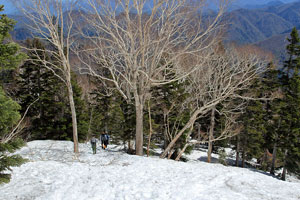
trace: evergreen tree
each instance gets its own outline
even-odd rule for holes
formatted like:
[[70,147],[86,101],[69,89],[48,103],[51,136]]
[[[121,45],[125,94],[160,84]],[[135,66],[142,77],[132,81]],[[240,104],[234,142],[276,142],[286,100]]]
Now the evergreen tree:
[[[154,123],[158,125],[156,132],[161,133],[160,138],[164,144],[165,149],[171,141],[174,136],[175,132],[172,131],[182,128],[188,120],[190,112],[188,107],[183,106],[182,103],[188,98],[188,94],[185,89],[185,85],[188,84],[187,81],[182,82],[180,81],[175,81],[168,84],[163,85],[155,87],[151,91],[153,102],[151,110],[153,115]],[[176,158],[179,152],[185,145],[187,141],[187,137],[188,129],[184,135],[178,140],[173,150],[174,152],[171,158],[174,159]],[[186,153],[190,152],[192,148],[187,148]]]
[[[261,167],[264,170],[270,169],[271,163],[265,157],[267,152],[271,151],[273,149],[277,139],[276,137],[277,133],[279,119],[278,121],[278,109],[276,109],[278,99],[273,100],[257,100],[249,101],[245,111],[241,117],[241,121],[243,122],[243,129],[241,133],[235,138],[234,143],[237,154],[236,165],[239,166],[239,157],[241,152],[242,162],[242,166],[244,166],[246,161],[255,158],[258,160]],[[263,75],[257,80],[249,90],[244,92],[251,92],[257,98],[267,97],[279,92],[280,84],[278,77],[279,77],[279,72],[273,64],[274,63],[270,63],[267,69]]]
[[[279,76],[280,72],[273,63],[270,63],[267,70],[264,74],[263,78],[261,82],[261,90],[265,93],[275,93],[278,97],[272,100],[264,101],[264,106],[265,114],[264,121],[266,129],[264,136],[264,143],[262,147],[264,151],[264,158],[266,159],[261,159],[262,168],[268,169],[270,164],[270,173],[274,175],[275,173],[275,168],[278,167],[277,164],[278,157],[277,156],[279,152],[278,149],[279,135],[282,121],[280,112],[281,108],[281,100],[279,96],[281,96],[280,81]],[[271,150],[269,151],[272,152],[272,163],[266,163],[267,159],[266,158],[267,150]]]
[[296,28],[297,27],[294,27],[290,35],[290,38],[286,38],[289,43],[286,48],[287,52],[287,53],[289,56],[288,60],[284,62],[283,75],[285,75],[281,78],[286,81],[291,74],[295,72],[293,71],[297,68],[299,68],[299,64],[300,46],[300,40],[298,32]]
[[132,154],[134,153],[133,142],[135,138],[135,117],[136,117],[134,105],[129,103],[125,101],[123,97],[122,97],[118,94],[116,94],[114,106],[112,107],[114,111],[114,123],[120,125],[116,127],[118,129],[119,127],[119,131],[115,130],[115,133],[116,139],[120,138],[124,145],[127,143],[127,152]]
[[[20,106],[14,101],[9,97],[7,97],[2,87],[3,82],[5,74],[3,73],[7,70],[11,70],[16,68],[25,56],[21,53],[19,53],[19,46],[14,43],[9,41],[9,33],[13,28],[15,22],[7,17],[6,15],[1,14],[0,17],[0,63],[2,78],[0,82],[0,183],[9,181],[11,175],[3,173],[6,170],[10,170],[12,166],[17,166],[21,164],[24,160],[19,156],[9,156],[7,152],[12,152],[19,148],[19,147],[23,145],[23,141],[19,139],[14,139],[7,141],[4,140],[7,135],[12,131],[13,127],[17,123],[20,118],[19,110]],[[4,6],[0,6],[0,12],[3,11]]]
[[283,169],[282,179],[285,180],[286,176],[286,171],[300,175],[300,167],[299,169],[300,163],[300,78],[298,70],[295,70],[295,72],[289,80],[289,84],[286,88],[284,102],[282,109],[282,119],[283,123],[280,136],[280,147],[284,155],[283,162],[284,162]]
[[282,89],[284,97],[280,103],[281,123],[281,127],[278,133],[279,143],[279,148],[281,149],[283,156],[283,168],[282,179],[285,180],[287,171],[298,174],[299,176],[300,154],[300,140],[299,142],[300,134],[300,79],[299,75],[300,65],[300,40],[298,32],[295,27],[291,33],[289,40],[288,38],[287,52],[289,55],[289,59],[286,61],[280,77],[281,81]]
[[249,102],[249,104],[242,118],[244,127],[243,131],[240,134],[239,138],[240,146],[240,150],[242,154],[242,167],[246,166],[245,165],[245,161],[249,161],[253,158],[259,158],[262,156],[263,152],[263,148],[262,146],[264,142],[264,137],[263,136],[266,132],[266,128],[264,118],[264,111],[263,104],[259,101],[251,101],[253,102]]
[[[54,64],[56,61],[46,56],[44,51],[45,47],[41,41],[37,39],[27,40],[26,43],[27,47],[31,49],[40,49],[36,52],[28,52],[29,60],[25,62],[23,66],[20,69],[18,85],[19,85],[18,92],[17,94],[20,99],[23,113],[30,103],[31,104],[35,99],[39,99],[31,108],[27,115],[32,123],[30,127],[28,127],[27,131],[30,140],[39,139],[72,140],[72,121],[70,112],[68,107],[69,103],[66,90],[61,80],[45,67],[43,63],[36,61],[37,55],[45,60]],[[72,84],[74,92],[74,98],[75,104],[78,109],[78,118],[79,140],[82,141],[86,140],[88,122],[86,106],[82,98],[81,89],[75,81],[76,75],[72,74],[73,78]]]
[[[10,40],[10,36],[9,32],[13,30],[13,28],[16,23],[15,21],[9,18],[4,14],[0,14],[0,74],[1,78],[0,80],[0,84],[8,81],[9,75],[11,74],[12,70],[14,70],[25,57],[25,55],[19,51],[20,49],[19,45],[18,45]],[[0,4],[0,12],[4,11],[4,6]]]
[[91,94],[92,96],[92,101],[89,106],[90,116],[91,121],[90,124],[90,134],[99,136],[103,132],[108,132],[111,136],[112,142],[116,142],[123,141],[123,145],[127,142],[130,144],[128,146],[131,152],[130,146],[132,146],[130,143],[134,137],[135,116],[134,107],[123,99],[117,92],[113,92],[107,95],[102,85],[96,82],[96,84],[99,84],[98,89],[93,91]]
[[12,131],[13,126],[17,123],[20,118],[20,116],[19,112],[20,106],[14,101],[10,98],[6,96],[1,86],[0,87],[0,183],[4,182],[8,182],[10,178],[10,175],[3,172],[6,170],[11,170],[10,166],[18,166],[23,163],[24,160],[19,156],[18,155],[10,156],[6,153],[10,152],[12,153],[23,145],[23,141],[19,139],[15,139],[7,142],[6,143],[2,142],[2,140],[8,133]]

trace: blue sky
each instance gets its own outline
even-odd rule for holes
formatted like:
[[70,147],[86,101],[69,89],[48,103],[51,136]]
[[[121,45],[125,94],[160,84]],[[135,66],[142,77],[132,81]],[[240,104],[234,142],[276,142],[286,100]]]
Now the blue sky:
[[15,11],[15,7],[11,2],[11,0],[0,0],[0,5],[4,5],[5,7],[4,6],[5,11],[4,12],[5,14],[9,14],[15,12],[16,10]]

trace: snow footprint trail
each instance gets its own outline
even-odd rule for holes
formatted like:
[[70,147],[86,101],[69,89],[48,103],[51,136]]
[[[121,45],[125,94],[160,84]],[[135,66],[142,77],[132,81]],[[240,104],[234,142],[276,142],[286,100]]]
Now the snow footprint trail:
[[89,143],[83,144],[79,144],[79,150],[80,154],[77,158],[73,153],[73,143],[64,141],[34,141],[29,143],[26,147],[23,148],[17,153],[30,160],[31,161],[54,161],[64,163],[72,163],[76,162],[87,163],[94,165],[105,165],[105,163],[109,163],[113,157],[110,156],[111,153],[106,152],[102,150],[97,149],[97,154],[93,154]]
[[245,169],[231,167],[227,167],[217,164],[210,164],[197,161],[189,163],[177,162],[155,158],[148,158],[137,156],[128,155],[121,152],[113,152],[109,150],[97,150],[97,154],[93,156],[90,144],[79,144],[80,155],[76,159],[73,154],[73,143],[61,141],[33,141],[19,151],[22,156],[32,160],[20,167],[14,168],[11,183],[4,185],[0,185],[0,200],[112,200],[214,200],[218,199],[227,200],[300,200],[300,183],[291,183],[283,182],[268,176]]

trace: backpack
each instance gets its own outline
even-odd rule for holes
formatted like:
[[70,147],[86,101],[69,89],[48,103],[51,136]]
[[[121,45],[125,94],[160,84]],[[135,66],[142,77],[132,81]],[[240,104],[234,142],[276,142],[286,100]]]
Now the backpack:
[[96,143],[96,138],[92,138],[91,141],[91,143]]
[[109,135],[107,134],[104,135],[104,140],[108,142],[109,140]]

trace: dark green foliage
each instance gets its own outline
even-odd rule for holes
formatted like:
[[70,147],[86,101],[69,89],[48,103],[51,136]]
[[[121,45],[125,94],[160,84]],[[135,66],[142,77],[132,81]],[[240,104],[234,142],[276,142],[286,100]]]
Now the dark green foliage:
[[287,154],[284,158],[285,164],[286,169],[290,172],[295,173],[299,175],[300,169],[299,170],[300,158],[300,79],[299,75],[295,73],[289,80],[289,84],[286,88],[284,103],[285,103],[282,107],[282,123],[280,135],[280,147],[284,153],[285,150]]
[[283,71],[281,79],[282,79],[284,85],[289,83],[287,83],[287,82],[289,78],[297,69],[298,72],[300,65],[299,66],[300,58],[300,40],[297,29],[295,28],[291,31],[290,38],[287,38],[287,39],[289,43],[286,48],[287,52],[289,57],[287,61],[284,62],[284,64]]
[[226,159],[227,159],[227,155],[225,150],[223,149],[219,149],[218,152],[219,156],[219,160],[218,158],[220,164],[227,166],[228,165]]
[[[19,139],[4,140],[8,134],[12,131],[14,127],[20,119],[20,105],[12,99],[6,95],[2,87],[3,80],[6,70],[11,70],[17,68],[22,59],[25,57],[23,53],[19,53],[19,46],[16,44],[8,41],[10,36],[8,32],[12,30],[15,23],[14,21],[1,14],[0,17],[0,66],[1,74],[2,78],[0,82],[0,183],[9,181],[10,175],[5,173],[6,170],[11,170],[11,166],[19,166],[24,160],[20,157],[16,155],[12,156],[8,155],[8,153],[11,153],[23,145],[23,141]],[[0,12],[3,11],[3,6],[0,6]]]
[[6,96],[1,86],[0,87],[0,128],[0,132],[1,136],[11,130],[11,129],[20,118],[20,115],[18,111],[20,108],[20,106],[14,101],[10,98]]
[[[168,84],[163,85],[152,88],[152,96],[153,102],[151,110],[154,120],[154,124],[157,124],[156,129],[154,131],[162,134],[157,136],[160,141],[164,141],[164,149],[169,144],[176,133],[175,129],[176,130],[180,130],[186,124],[190,117],[189,108],[182,105],[183,102],[185,101],[189,94],[185,90],[185,85],[189,83],[185,82],[175,81]],[[175,152],[172,158],[176,159],[178,151],[185,146],[189,129],[182,136],[176,143],[174,147]],[[191,148],[187,148],[186,153],[187,152]]]
[[120,106],[121,111],[123,118],[122,122],[121,120],[121,125],[122,129],[120,130],[120,134],[119,134],[122,139],[124,143],[127,142],[129,142],[135,138],[135,134],[136,130],[135,127],[136,121],[136,117],[135,108],[133,104],[128,104],[123,98],[119,96]]
[[107,131],[111,136],[112,141],[117,143],[121,140],[124,144],[134,139],[135,131],[135,110],[133,105],[125,101],[117,92],[113,92],[107,95],[105,90],[98,89],[94,91],[91,95],[93,96],[92,104],[90,104],[90,115],[91,119],[90,130],[90,134],[94,134],[99,136],[101,132]]
[[[268,151],[276,153],[275,168],[281,166],[284,168],[283,179],[285,179],[285,169],[289,172],[299,174],[300,152],[300,145],[299,141],[300,135],[300,79],[299,75],[300,61],[300,39],[297,31],[294,27],[288,40],[287,51],[289,57],[281,70],[277,70],[272,64],[269,65],[269,69],[263,76],[260,81],[255,84],[258,89],[256,97],[262,97],[269,93],[277,93],[278,97],[272,100],[260,101],[251,102],[243,118],[244,130],[240,136],[242,150],[247,160],[253,157],[260,160],[261,167],[265,170],[269,170],[272,163],[272,158],[266,157]],[[271,169],[271,173],[273,173],[275,169]]]
[[250,102],[243,116],[242,121],[243,119],[244,128],[240,135],[240,141],[242,156],[244,160],[250,160],[253,158],[260,158],[263,154],[264,134],[266,134],[266,124],[264,120],[264,108],[262,103],[258,101],[253,101],[255,102]]
[[12,153],[17,149],[23,146],[24,145],[24,141],[20,139],[15,139],[11,141],[8,141],[10,142],[4,144],[0,143],[0,184],[4,182],[5,183],[9,182],[10,178],[10,175],[6,173],[4,173],[4,171],[9,170],[11,170],[11,167],[19,166],[27,160],[23,159],[20,155],[14,155],[10,156],[6,154],[11,153]]
[[[243,124],[243,129],[239,136],[232,140],[235,147],[235,150],[239,146],[238,152],[242,158],[242,165],[243,167],[245,162],[251,160],[252,158],[256,158],[263,169],[266,170],[270,167],[271,163],[264,158],[264,154],[268,151],[272,152],[273,148],[274,141],[276,137],[278,126],[278,117],[279,113],[277,108],[278,98],[272,100],[263,100],[249,101],[246,109],[240,119]],[[280,92],[279,72],[274,65],[270,63],[267,70],[264,73],[252,86],[247,92],[252,94],[254,97],[259,98],[269,97]]]
[[[9,32],[12,31],[14,26],[16,22],[5,15],[4,14],[0,14],[0,67],[1,73],[5,70],[15,69],[18,65],[24,58],[25,56],[24,54],[19,52],[19,47],[20,46],[15,43],[10,41],[10,36]],[[4,6],[0,6],[0,12],[3,11]],[[4,78],[3,74],[1,78]]]
[[[12,131],[13,127],[17,123],[20,118],[20,115],[18,111],[20,107],[17,103],[10,98],[6,96],[1,86],[0,88],[0,139],[4,138],[4,137]],[[23,140],[17,139],[4,143],[0,141],[0,183],[4,182],[8,182],[10,177],[7,173],[5,175],[3,171],[7,170],[11,170],[10,166],[11,167],[14,166],[18,166],[24,162],[24,161],[21,157],[16,155],[12,156],[9,156],[8,153],[12,153],[13,152],[24,144]]]
[[[31,122],[31,126],[26,129],[30,140],[39,139],[71,140],[72,140],[72,120],[66,88],[64,84],[61,80],[45,67],[43,63],[36,61],[37,57],[36,52],[39,57],[53,63],[56,63],[43,52],[45,48],[42,42],[37,39],[32,40],[27,40],[26,44],[28,48],[32,48],[41,49],[41,51],[33,52],[27,52],[30,60],[26,61],[20,69],[18,84],[18,91],[17,95],[21,102],[22,109],[21,112],[24,113],[26,109],[31,103],[37,99],[39,99],[30,109],[27,115]],[[81,89],[76,82],[76,75],[72,74],[72,83],[74,96],[75,106],[77,108],[78,128],[78,133],[79,141],[83,141],[86,139],[88,128],[88,113],[86,105],[82,98],[82,94]]]
[[[289,55],[289,59],[285,62],[284,69],[282,73],[281,80],[284,97],[280,103],[281,106],[280,113],[282,123],[279,134],[279,146],[284,155],[283,159],[284,163],[284,168],[289,172],[295,173],[299,175],[300,169],[299,170],[300,156],[300,78],[299,74],[300,64],[300,39],[297,30],[294,28],[291,33],[288,46],[287,44],[287,51]],[[282,178],[285,179],[285,172]]]

